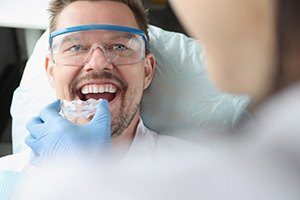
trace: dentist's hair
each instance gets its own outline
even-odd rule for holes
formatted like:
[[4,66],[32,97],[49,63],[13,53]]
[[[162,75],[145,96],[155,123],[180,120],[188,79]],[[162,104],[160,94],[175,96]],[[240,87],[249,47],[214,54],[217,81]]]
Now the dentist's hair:
[[300,81],[300,22],[300,0],[277,0],[277,13],[276,17],[277,29],[278,61],[277,75],[274,80],[274,93],[296,82]]

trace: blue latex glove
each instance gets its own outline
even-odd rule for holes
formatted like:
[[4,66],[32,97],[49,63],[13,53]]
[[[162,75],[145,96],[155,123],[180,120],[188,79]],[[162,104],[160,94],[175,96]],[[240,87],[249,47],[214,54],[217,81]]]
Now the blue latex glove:
[[89,123],[82,125],[72,123],[59,114],[60,110],[60,102],[58,100],[42,109],[39,116],[34,118],[28,122],[27,127],[29,131],[29,135],[26,137],[25,142],[31,149],[31,163],[36,166],[40,164],[46,164],[53,161],[68,161],[84,163],[84,162],[101,160],[110,149],[111,145],[110,122],[110,115],[108,103],[106,100],[100,100],[95,114],[93,118]]

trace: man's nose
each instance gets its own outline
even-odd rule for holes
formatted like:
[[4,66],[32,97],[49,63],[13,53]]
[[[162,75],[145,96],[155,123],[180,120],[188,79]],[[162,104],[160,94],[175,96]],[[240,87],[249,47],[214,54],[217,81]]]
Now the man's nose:
[[85,62],[84,68],[87,70],[89,69],[93,69],[97,68],[97,69],[101,68],[105,68],[109,69],[113,67],[113,66],[110,59],[106,54],[104,48],[98,45],[94,47],[93,47],[90,52]]

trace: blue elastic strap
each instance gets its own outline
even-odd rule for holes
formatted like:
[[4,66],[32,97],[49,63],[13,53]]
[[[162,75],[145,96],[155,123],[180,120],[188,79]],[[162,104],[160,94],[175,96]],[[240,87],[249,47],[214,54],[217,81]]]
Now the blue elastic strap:
[[125,32],[135,34],[142,36],[146,46],[147,40],[147,38],[145,32],[141,30],[129,27],[123,26],[112,25],[106,24],[91,24],[87,25],[75,26],[62,29],[55,31],[50,34],[49,41],[50,46],[51,48],[51,43],[54,37],[67,33],[80,31],[93,30],[108,30]]

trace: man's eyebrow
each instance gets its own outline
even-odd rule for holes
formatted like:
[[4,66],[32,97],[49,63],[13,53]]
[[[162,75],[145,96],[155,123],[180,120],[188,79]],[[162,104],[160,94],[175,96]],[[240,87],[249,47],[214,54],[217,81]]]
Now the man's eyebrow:
[[60,43],[62,44],[67,43],[71,41],[79,41],[80,40],[80,36],[76,34],[72,34],[70,35],[64,36]]
[[135,35],[135,34],[123,32],[119,32],[121,33],[110,34],[113,36],[108,39],[113,39],[126,38],[130,39],[134,37]]

